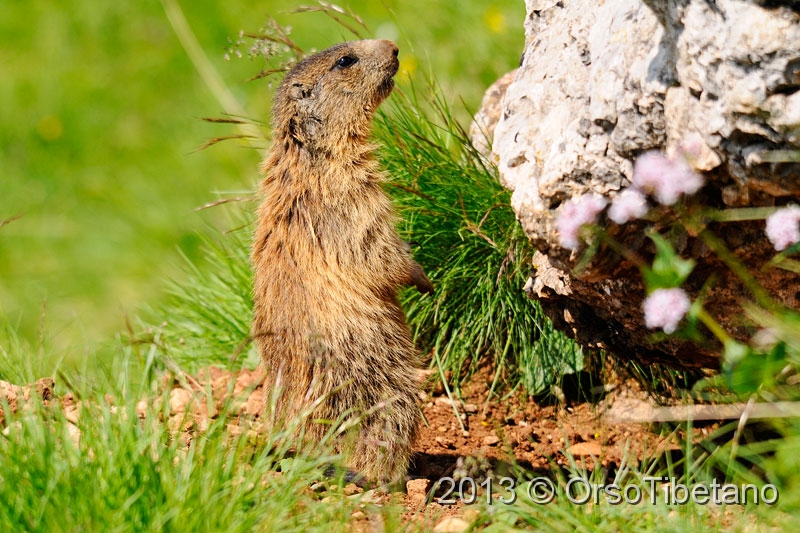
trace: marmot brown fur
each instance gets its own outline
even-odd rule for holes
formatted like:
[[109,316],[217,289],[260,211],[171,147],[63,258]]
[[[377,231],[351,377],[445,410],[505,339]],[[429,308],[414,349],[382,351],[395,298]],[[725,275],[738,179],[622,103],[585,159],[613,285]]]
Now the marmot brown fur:
[[255,309],[253,329],[273,390],[280,390],[279,409],[288,416],[318,405],[307,420],[306,437],[318,441],[337,422],[361,420],[349,451],[350,467],[374,481],[398,482],[406,473],[419,422],[417,362],[416,349],[395,294],[400,286],[410,284],[427,293],[434,288],[397,233],[392,206],[382,187],[383,177],[372,155],[375,146],[369,142],[373,113],[393,89],[393,77],[398,68],[397,45],[381,39],[342,43],[300,61],[285,77],[274,99],[272,148],[263,164],[262,196],[252,253],[255,275]]

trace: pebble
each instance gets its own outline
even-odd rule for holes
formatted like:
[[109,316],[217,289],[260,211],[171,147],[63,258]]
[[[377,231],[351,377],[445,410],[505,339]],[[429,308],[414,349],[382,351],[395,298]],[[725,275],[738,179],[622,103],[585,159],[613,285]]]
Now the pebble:
[[458,517],[449,517],[440,521],[434,528],[434,533],[461,533],[468,530],[470,526],[470,523],[463,519]]
[[488,435],[482,439],[482,441],[484,445],[493,446],[499,443],[500,439],[495,435]]
[[363,490],[354,483],[350,483],[343,488],[343,493],[347,496],[349,496],[363,492]]
[[466,413],[473,414],[478,412],[478,406],[472,403],[468,403],[463,405],[463,409]]
[[409,480],[406,484],[406,488],[409,500],[415,504],[420,504],[426,501],[431,484],[431,480],[424,478]]

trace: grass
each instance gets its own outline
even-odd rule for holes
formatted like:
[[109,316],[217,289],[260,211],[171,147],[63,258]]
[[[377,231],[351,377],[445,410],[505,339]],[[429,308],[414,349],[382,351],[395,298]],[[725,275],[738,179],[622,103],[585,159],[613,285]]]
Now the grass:
[[[201,117],[221,114],[221,107],[193,67],[158,2],[135,5],[110,4],[91,0],[65,0],[58,11],[42,0],[25,3],[5,2],[0,9],[0,103],[0,168],[0,221],[23,215],[0,228],[0,312],[18,327],[20,336],[36,345],[45,303],[45,328],[56,355],[78,364],[87,346],[116,333],[141,304],[155,305],[162,296],[163,280],[180,276],[180,253],[195,261],[202,256],[200,233],[209,225],[221,228],[227,219],[216,210],[193,211],[222,192],[250,191],[258,179],[259,152],[230,143],[197,153],[196,148],[219,133],[219,126],[202,122]],[[428,69],[437,73],[450,102],[457,105],[463,123],[470,114],[464,109],[476,110],[485,87],[517,64],[523,40],[524,5],[500,0],[461,2],[425,1],[375,3],[358,0],[349,3],[375,31],[375,36],[396,39],[401,48],[404,76],[416,77]],[[293,28],[292,37],[305,49],[322,48],[351,36],[322,13],[295,15],[289,11],[307,2],[220,3],[204,0],[179,3],[201,47],[240,105],[252,116],[267,120],[273,81],[245,82],[263,66],[258,61],[224,61],[225,50],[243,29],[254,31],[271,16]],[[426,12],[426,24],[417,23],[420,12]],[[477,37],[463,43],[463,33]]]
[[[346,497],[339,491],[328,491],[326,505],[317,504],[322,495],[308,489],[310,480],[323,479],[323,472],[334,458],[322,447],[289,453],[286,433],[272,432],[270,442],[256,441],[245,433],[234,437],[225,429],[229,419],[224,416],[212,421],[207,431],[186,443],[163,422],[169,411],[169,402],[162,401],[142,419],[137,415],[136,403],[146,391],[153,398],[158,380],[153,380],[144,387],[125,380],[105,383],[102,389],[115,398],[115,406],[109,406],[102,393],[74,391],[84,402],[75,426],[54,401],[48,407],[33,401],[26,410],[10,418],[0,444],[0,496],[4,503],[0,508],[0,528],[4,531],[187,531],[347,531],[350,514],[362,504],[357,497]],[[132,373],[119,368],[121,374],[133,377]]]
[[[0,121],[0,161],[8,176],[0,203],[0,221],[24,215],[0,227],[0,304],[0,379],[26,384],[41,376],[57,376],[57,394],[71,390],[85,407],[76,427],[56,405],[36,404],[9,417],[0,442],[0,529],[7,531],[243,531],[352,530],[355,509],[378,515],[388,531],[399,530],[402,507],[392,503],[380,507],[333,489],[323,496],[308,489],[334,458],[326,447],[289,451],[287,433],[273,433],[269,443],[229,434],[222,416],[188,444],[168,431],[166,400],[140,421],[135,406],[144,397],[156,398],[164,370],[195,369],[209,364],[252,365],[256,358],[249,343],[250,275],[247,257],[253,204],[234,203],[195,213],[194,208],[221,197],[251,195],[259,154],[230,142],[189,156],[207,138],[219,136],[219,127],[197,120],[220,110],[189,63],[157,4],[129,7],[72,1],[63,12],[35,2],[0,7],[0,60],[13,75],[0,78]],[[450,369],[458,382],[484,361],[495,365],[495,389],[520,384],[533,395],[558,382],[558,375],[580,369],[582,354],[545,321],[534,304],[521,296],[529,251],[494,174],[465,143],[463,111],[454,95],[460,93],[473,109],[484,87],[516,63],[522,36],[493,34],[522,7],[498,2],[425,2],[426,25],[416,23],[423,4],[395,5],[393,17],[373,4],[353,4],[379,36],[400,40],[405,80],[377,122],[376,135],[384,146],[380,156],[393,177],[389,189],[404,214],[402,230],[438,288],[436,299],[404,294],[412,327],[441,374]],[[729,438],[734,426],[693,446],[679,440],[684,452],[676,462],[656,454],[638,466],[620,467],[614,481],[642,485],[644,475],[668,475],[684,482],[709,482],[716,474],[734,482],[772,482],[782,491],[779,507],[577,505],[560,496],[550,505],[529,505],[521,492],[514,506],[483,506],[475,528],[500,531],[516,528],[589,531],[784,528],[800,502],[796,471],[800,428],[789,422],[767,426],[774,439]],[[242,84],[259,65],[221,60],[225,41],[253,19],[252,6],[218,5],[203,1],[183,7],[203,49],[247,112],[266,117],[268,84]],[[321,47],[346,35],[320,13],[315,23],[292,34],[304,48]],[[574,460],[565,470],[554,466],[548,475],[563,491],[571,475],[605,483],[600,467],[589,472]],[[441,83],[426,85],[425,62]],[[129,311],[145,302],[149,307],[141,320]]]
[[[351,531],[367,517],[384,525],[386,531],[430,531],[420,523],[403,524],[401,517],[405,510],[396,500],[379,505],[370,502],[371,494],[347,496],[341,480],[334,480],[327,491],[319,493],[309,488],[336,459],[323,445],[290,453],[292,426],[261,438],[226,432],[227,416],[212,420],[207,430],[188,441],[171,432],[165,421],[170,408],[166,399],[156,401],[143,419],[137,415],[137,401],[144,397],[157,398],[161,381],[154,376],[143,380],[144,365],[129,346],[110,379],[88,390],[74,389],[84,406],[77,421],[65,415],[54,400],[47,407],[35,401],[9,419],[0,441],[0,498],[0,529],[13,531]],[[779,506],[669,505],[663,502],[663,488],[657,483],[657,504],[651,505],[649,476],[674,478],[677,484],[710,484],[714,478],[722,479],[718,462],[708,460],[708,453],[715,454],[712,444],[691,444],[691,425],[672,432],[672,439],[684,452],[675,456],[654,453],[638,463],[621,463],[609,479],[602,468],[589,469],[570,456],[566,467],[555,466],[546,474],[556,488],[556,498],[549,504],[533,504],[526,488],[532,474],[518,471],[515,503],[476,503],[472,519],[475,530],[490,531],[533,530],[562,531],[683,531],[700,528],[715,531],[783,530],[789,526],[797,502],[796,478],[788,468],[797,459],[797,439],[781,443],[765,459],[769,478],[780,490]],[[643,495],[642,504],[611,505],[600,492],[597,503],[576,503],[567,497],[567,484],[576,476],[598,485],[638,486]],[[726,479],[738,483],[764,483],[743,471]],[[21,362],[6,358],[0,365],[2,371]],[[2,338],[3,345],[20,344],[5,333]],[[569,493],[574,501],[584,493],[573,486]],[[510,496],[495,484],[497,495]],[[113,407],[104,396],[113,396]]]

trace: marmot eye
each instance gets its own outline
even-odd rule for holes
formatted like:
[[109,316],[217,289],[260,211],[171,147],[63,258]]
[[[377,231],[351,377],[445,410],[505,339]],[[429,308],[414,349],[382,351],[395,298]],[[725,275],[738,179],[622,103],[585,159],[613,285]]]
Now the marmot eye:
[[357,62],[358,58],[350,56],[343,56],[336,62],[336,66],[343,68],[347,68],[351,66]]

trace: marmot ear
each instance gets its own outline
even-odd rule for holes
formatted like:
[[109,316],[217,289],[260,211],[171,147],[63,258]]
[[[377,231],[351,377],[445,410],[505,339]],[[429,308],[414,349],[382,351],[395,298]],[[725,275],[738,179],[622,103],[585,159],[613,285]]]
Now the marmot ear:
[[312,95],[312,87],[298,82],[294,82],[290,87],[288,93],[291,98],[297,100],[308,98]]

